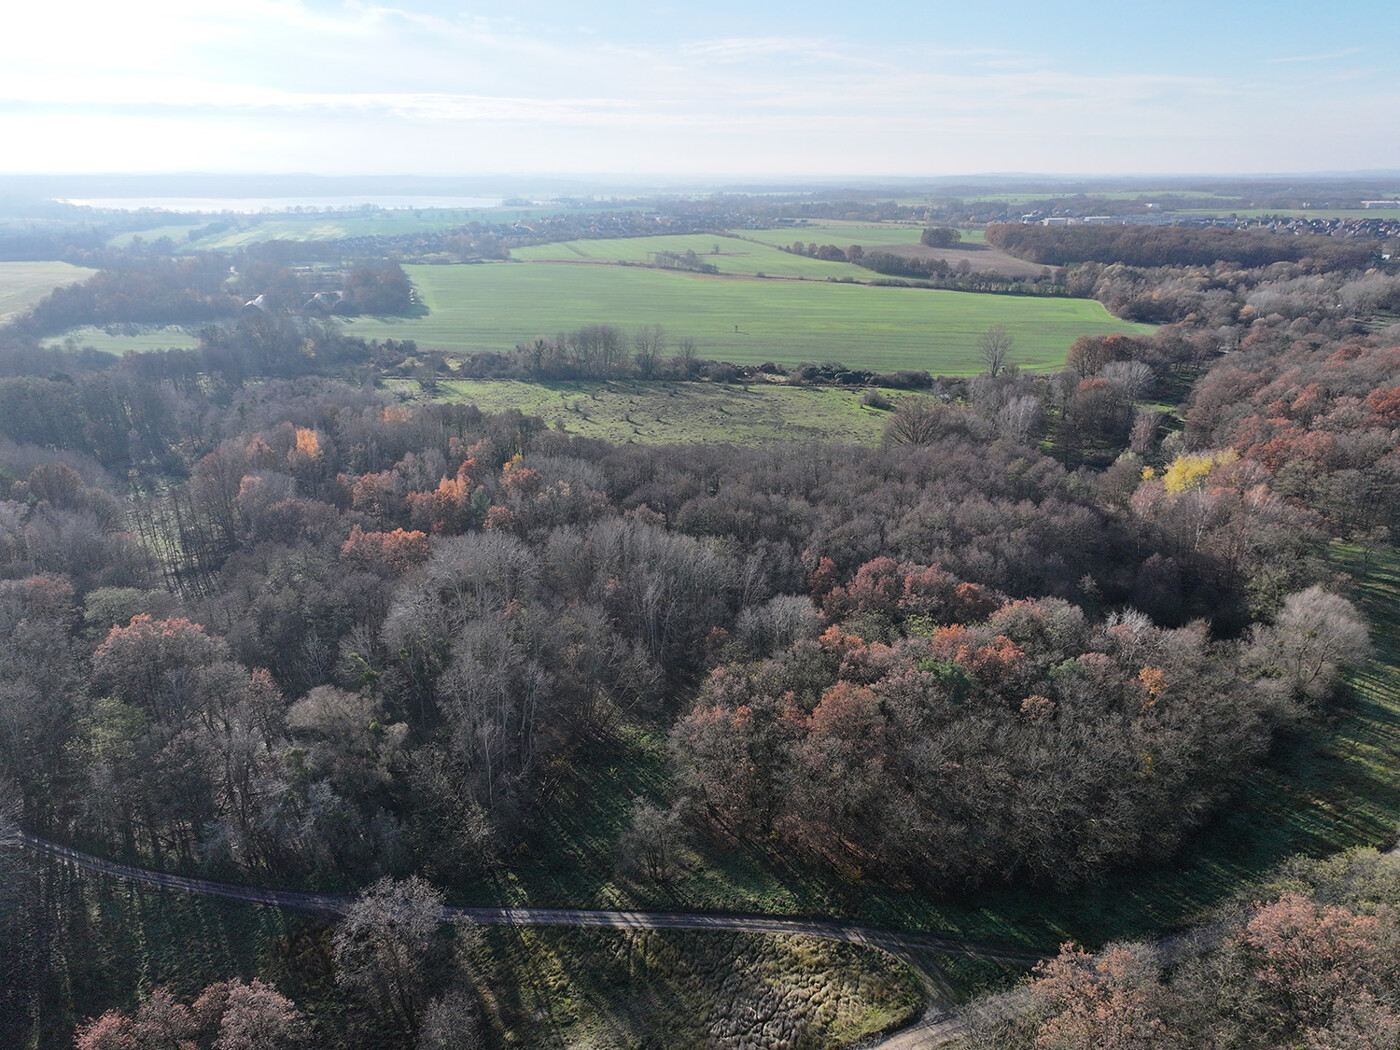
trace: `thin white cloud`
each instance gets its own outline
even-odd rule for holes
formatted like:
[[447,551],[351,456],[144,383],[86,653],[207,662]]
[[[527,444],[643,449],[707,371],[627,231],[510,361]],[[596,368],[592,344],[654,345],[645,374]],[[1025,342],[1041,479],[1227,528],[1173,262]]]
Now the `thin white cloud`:
[[724,38],[686,44],[680,49],[682,53],[722,62],[733,62],[784,55],[819,60],[846,57],[841,48],[832,41],[810,38],[767,37],[763,38]]
[[670,83],[664,94],[633,95],[491,94],[468,92],[353,92],[291,91],[262,85],[138,77],[105,86],[101,103],[93,101],[94,84],[77,80],[45,82],[0,74],[0,103],[100,109],[138,108],[172,112],[211,109],[230,111],[389,116],[438,122],[606,123],[686,124],[702,119],[718,124],[762,118],[790,122],[799,118],[895,118],[926,122],[954,112],[974,121],[995,113],[1034,119],[1042,111],[1095,109],[1101,117],[1139,105],[1171,107],[1186,97],[1228,97],[1223,85],[1201,78],[1135,76],[1115,77],[1037,73],[989,75],[885,72],[878,75],[772,77],[753,75],[715,84]]
[[1363,53],[1364,49],[1359,47],[1355,47],[1327,53],[1273,58],[1265,60],[1270,63],[1305,63],[1325,61],[1329,61]]

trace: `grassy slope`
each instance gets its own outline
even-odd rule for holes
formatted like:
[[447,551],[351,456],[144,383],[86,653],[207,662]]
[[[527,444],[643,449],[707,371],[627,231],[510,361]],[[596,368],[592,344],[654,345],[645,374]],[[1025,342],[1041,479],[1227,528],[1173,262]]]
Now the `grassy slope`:
[[644,383],[635,381],[534,383],[489,381],[440,382],[437,398],[476,404],[487,412],[513,408],[542,417],[549,426],[562,425],[566,433],[624,443],[727,443],[753,446],[773,441],[840,440],[868,444],[878,443],[889,413],[860,404],[864,391],[760,385],[747,386],[704,383]]
[[745,363],[839,360],[852,367],[925,369],[944,374],[974,374],[980,370],[976,338],[994,324],[1005,324],[1017,341],[1011,359],[1026,369],[1052,369],[1061,365],[1072,341],[1080,335],[1145,332],[1150,327],[1117,321],[1097,302],[1073,299],[1046,299],[799,281],[711,277],[650,269],[584,265],[510,263],[478,266],[412,266],[407,269],[431,313],[415,319],[358,319],[346,325],[350,332],[370,338],[414,339],[426,347],[468,352],[505,350],[521,342],[594,323],[661,324],[672,338],[696,338],[701,355]]
[[80,282],[94,274],[95,270],[55,261],[35,262],[0,262],[0,323],[28,309],[56,287]]
[[[804,1045],[839,1047],[908,1022],[920,1010],[922,995],[911,971],[878,952],[798,937],[769,938],[726,934],[613,932],[521,928],[487,931],[478,971],[491,1026],[516,1046],[676,1048],[712,1045],[713,1036],[752,1030],[755,1017],[773,1018],[788,1046],[805,1036]],[[731,1038],[721,1045],[740,1046]]]

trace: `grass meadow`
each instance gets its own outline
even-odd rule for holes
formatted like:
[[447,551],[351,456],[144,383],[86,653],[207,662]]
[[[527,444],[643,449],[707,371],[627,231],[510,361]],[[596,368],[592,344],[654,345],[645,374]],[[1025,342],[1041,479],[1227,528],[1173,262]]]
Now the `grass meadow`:
[[388,236],[440,231],[471,222],[496,222],[509,220],[497,217],[495,212],[482,209],[387,209],[376,211],[353,211],[342,214],[322,214],[308,217],[278,216],[249,221],[245,218],[235,219],[228,229],[208,234],[188,243],[192,250],[236,250],[254,244],[275,240],[299,242],[340,240],[368,236]]
[[[459,353],[502,352],[540,336],[549,337],[590,324],[661,325],[672,342],[686,336],[696,340],[699,356],[745,364],[841,361],[849,367],[886,371],[918,368],[945,375],[974,374],[982,369],[976,339],[992,325],[1004,324],[1016,340],[1012,362],[1035,371],[1059,369],[1077,336],[1146,333],[1152,327],[1118,320],[1092,300],[995,295],[827,281],[824,277],[871,279],[869,270],[784,253],[771,246],[733,238],[693,235],[547,245],[534,249],[541,261],[470,265],[420,265],[405,267],[429,313],[418,318],[366,317],[344,320],[347,332],[369,339],[412,339],[425,348]],[[84,326],[47,340],[51,345],[74,343],[114,354],[198,345],[196,332],[175,326]],[[640,263],[657,251],[710,253],[718,245],[722,254],[701,257],[730,269],[719,276],[616,265],[618,254]],[[30,299],[14,299],[26,306],[53,286],[51,278],[76,280],[91,272],[59,264],[15,264],[31,283]]]
[[422,347],[460,352],[505,351],[520,343],[601,322],[628,327],[660,323],[671,339],[695,338],[700,356],[752,364],[840,361],[849,366],[880,370],[923,369],[942,374],[974,374],[981,369],[976,338],[994,324],[1004,324],[1016,340],[1012,363],[1034,371],[1059,368],[1076,336],[1145,333],[1152,327],[1114,320],[1100,304],[1089,300],[1008,296],[796,280],[762,280],[627,267],[539,263],[405,267],[430,313],[420,318],[362,318],[347,322],[347,331],[369,338],[415,339]]
[[28,310],[54,288],[83,281],[94,274],[95,270],[55,261],[33,262],[0,262],[0,324]]
[[119,356],[127,352],[144,352],[169,349],[192,349],[199,346],[197,331],[182,326],[122,325],[109,327],[85,326],[69,330],[61,335],[44,340],[45,345],[62,347],[70,344],[79,348],[90,348]]
[[912,1021],[922,1007],[923,996],[914,972],[881,952],[802,937],[632,931],[593,931],[519,927],[486,929],[477,973],[487,1021],[496,1031],[511,1033],[506,1045],[544,1047],[643,1047],[670,1050],[719,1045],[758,1050],[766,1046],[848,1046]]
[[[772,384],[733,385],[702,383],[619,381],[597,382],[528,382],[509,380],[439,381],[436,398],[471,404],[493,413],[514,407],[572,435],[602,439],[616,443],[721,443],[755,446],[776,441],[842,441],[870,445],[880,442],[889,412],[861,404],[865,391],[826,387],[791,387]],[[417,383],[405,381],[392,385],[415,392]],[[915,395],[890,394],[890,398]]]
[[722,274],[752,276],[764,274],[770,277],[800,277],[823,280],[829,277],[869,280],[873,272],[846,262],[825,261],[782,251],[771,244],[736,236],[717,236],[713,234],[683,235],[570,241],[512,249],[512,260],[531,262],[542,261],[572,263],[650,263],[658,252],[684,253],[693,250],[703,263],[715,265]]

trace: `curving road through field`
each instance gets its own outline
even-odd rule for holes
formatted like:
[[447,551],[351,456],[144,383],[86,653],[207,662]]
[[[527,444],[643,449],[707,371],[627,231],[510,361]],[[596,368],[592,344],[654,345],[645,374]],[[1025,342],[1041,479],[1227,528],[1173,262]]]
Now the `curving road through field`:
[[[701,913],[616,910],[447,906],[444,910],[443,921],[466,924],[554,926],[643,930],[720,931],[767,935],[803,935],[873,947],[898,957],[920,971],[934,1005],[913,1025],[867,1046],[872,1050],[914,1050],[944,1043],[962,1031],[961,1019],[950,1009],[936,970],[923,956],[950,955],[1030,967],[1043,957],[988,944],[918,932],[893,931],[831,921]],[[345,914],[354,896],[269,889],[160,872],[115,862],[22,832],[13,839],[17,845],[33,853],[98,874],[152,886],[282,908],[334,915]]]

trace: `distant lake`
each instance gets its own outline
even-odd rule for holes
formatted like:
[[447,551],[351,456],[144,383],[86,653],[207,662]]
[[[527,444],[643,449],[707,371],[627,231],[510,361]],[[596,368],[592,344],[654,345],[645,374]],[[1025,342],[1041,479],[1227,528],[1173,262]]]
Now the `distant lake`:
[[394,196],[365,195],[361,196],[326,197],[210,198],[186,197],[142,198],[63,198],[60,202],[100,209],[131,211],[149,210],[192,213],[278,213],[292,211],[353,211],[367,206],[383,209],[483,209],[499,207],[504,202],[502,198],[439,196]]

